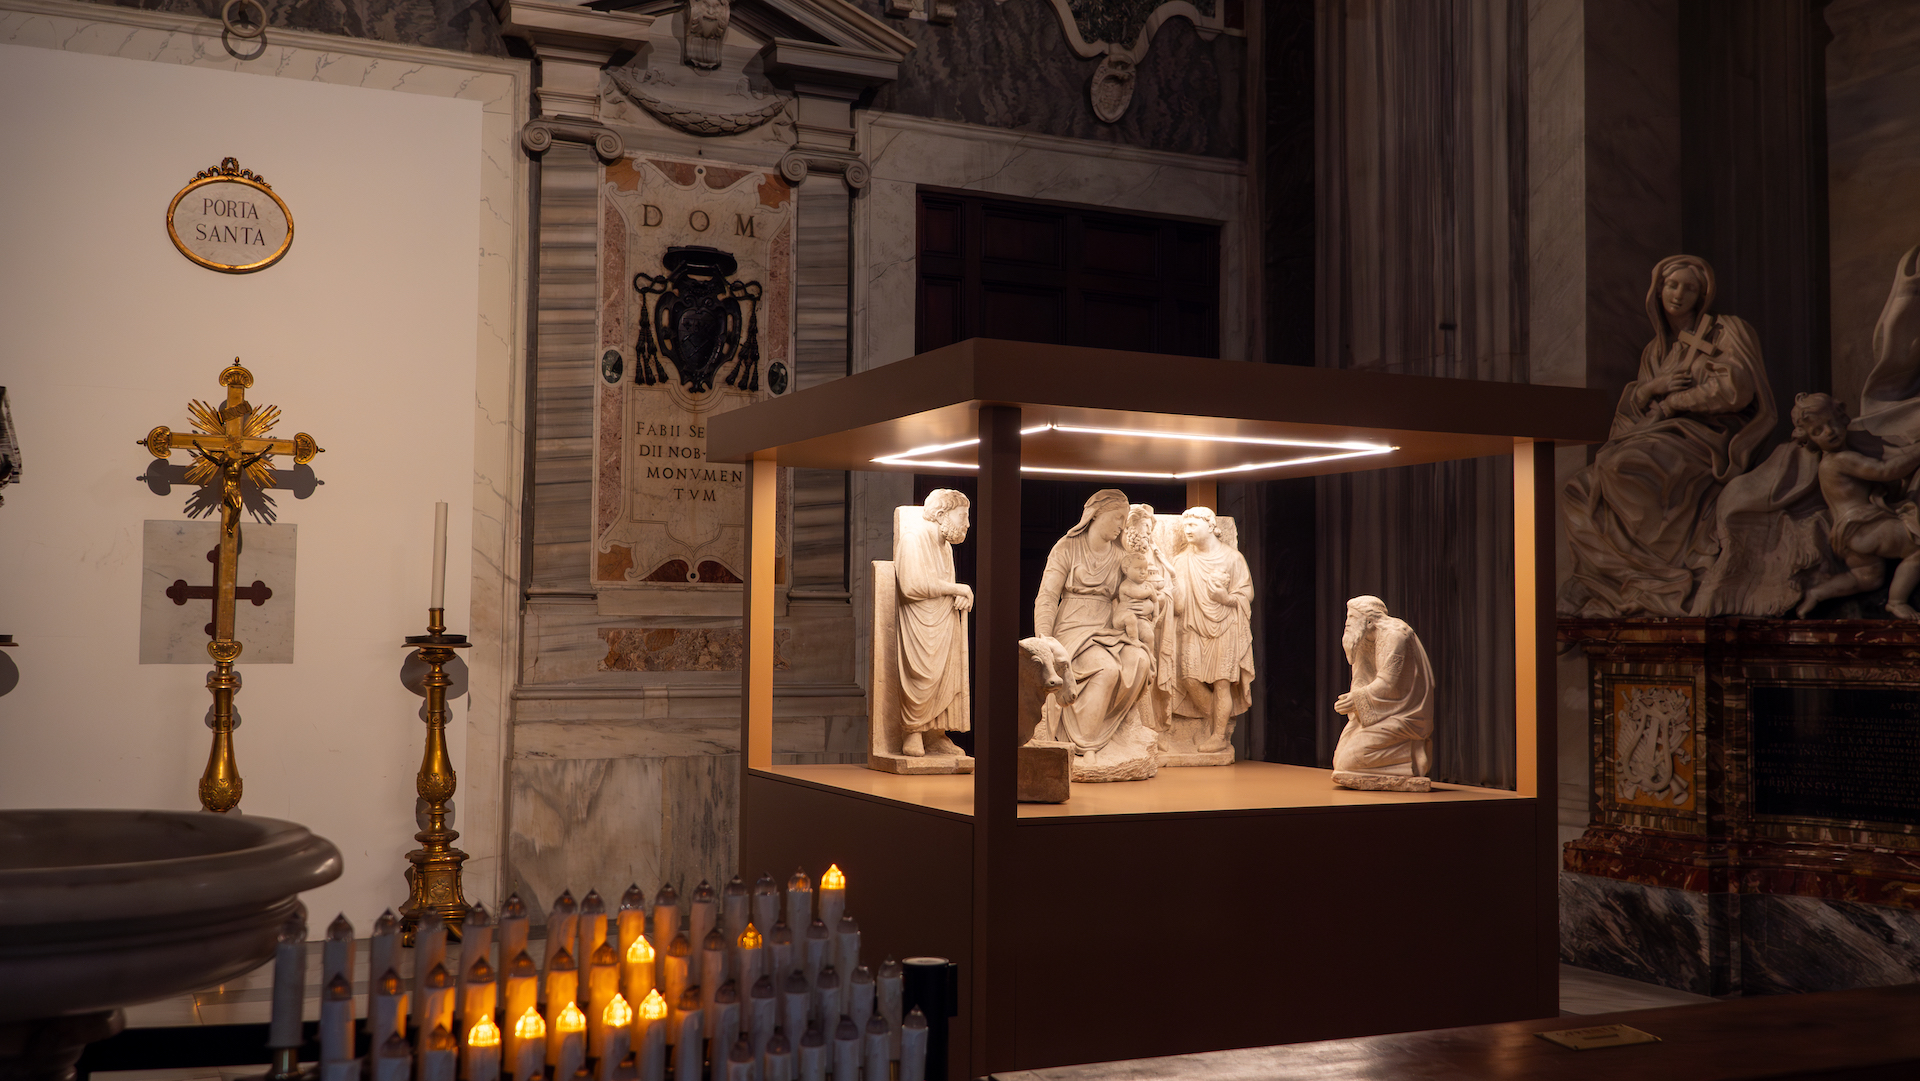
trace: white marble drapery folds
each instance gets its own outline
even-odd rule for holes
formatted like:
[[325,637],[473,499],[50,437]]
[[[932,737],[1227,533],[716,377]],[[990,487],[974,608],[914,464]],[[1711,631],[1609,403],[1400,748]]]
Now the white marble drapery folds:
[[1374,597],[1358,597],[1348,602],[1349,616],[1343,646],[1352,670],[1350,690],[1335,706],[1349,717],[1332,757],[1336,784],[1351,781],[1340,774],[1377,774],[1424,779],[1432,769],[1430,740],[1434,725],[1433,674],[1424,648],[1408,623],[1390,615],[1383,602]]
[[[1585,617],[1680,616],[1688,614],[1696,582],[1712,563],[1714,510],[1722,488],[1745,469],[1755,448],[1772,430],[1777,413],[1752,327],[1737,317],[1713,314],[1714,284],[1712,268],[1694,256],[1672,256],[1655,266],[1645,306],[1655,334],[1642,352],[1638,377],[1623,390],[1608,442],[1598,451],[1593,465],[1575,476],[1566,489],[1567,534],[1573,555],[1572,576],[1561,592],[1560,611]],[[1672,332],[1660,295],[1669,278],[1692,271],[1700,294],[1680,333]]]
[[903,507],[897,512],[894,569],[898,595],[897,616],[901,725],[903,732],[967,731],[970,727],[965,640],[965,610],[955,604],[954,587],[956,580],[952,551],[939,518],[929,519],[919,507]]

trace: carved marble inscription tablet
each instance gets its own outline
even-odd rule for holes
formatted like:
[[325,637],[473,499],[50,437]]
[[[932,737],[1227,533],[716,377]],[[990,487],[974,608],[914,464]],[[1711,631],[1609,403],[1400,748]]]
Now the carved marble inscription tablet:
[[1749,694],[1752,736],[1754,814],[1766,816],[1920,825],[1920,688],[1797,685],[1754,685]]
[[[598,199],[598,281],[592,577],[595,586],[682,594],[685,602],[669,610],[699,610],[701,593],[731,594],[744,573],[744,466],[708,462],[705,431],[711,416],[772,396],[792,362],[791,278],[795,192],[777,171],[637,155],[606,166]],[[785,580],[787,534],[784,497],[777,518],[777,579]]]

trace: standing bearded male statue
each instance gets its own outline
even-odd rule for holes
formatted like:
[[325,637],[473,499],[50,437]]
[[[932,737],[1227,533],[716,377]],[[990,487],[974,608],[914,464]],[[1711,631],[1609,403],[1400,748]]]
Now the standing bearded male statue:
[[957,582],[951,545],[964,541],[969,527],[969,501],[961,492],[945,488],[931,492],[917,514],[909,506],[897,514],[893,569],[897,586],[897,641],[900,687],[901,753],[912,757],[964,754],[945,733],[970,730],[965,614],[974,606],[971,588]]
[[1342,644],[1352,668],[1351,689],[1336,700],[1334,710],[1349,718],[1333,755],[1333,782],[1339,786],[1366,790],[1430,791],[1431,741],[1434,715],[1432,670],[1421,642],[1407,623],[1390,615],[1382,601],[1369,595],[1350,599]]

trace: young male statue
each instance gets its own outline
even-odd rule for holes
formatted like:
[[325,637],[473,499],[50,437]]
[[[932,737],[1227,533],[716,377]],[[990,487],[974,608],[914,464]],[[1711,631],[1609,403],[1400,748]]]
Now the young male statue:
[[1179,621],[1176,672],[1186,700],[1207,724],[1197,750],[1210,753],[1230,751],[1231,718],[1250,709],[1250,685],[1255,675],[1250,618],[1253,587],[1246,559],[1222,540],[1216,514],[1205,506],[1187,509],[1181,523],[1186,543],[1172,555],[1173,609]]

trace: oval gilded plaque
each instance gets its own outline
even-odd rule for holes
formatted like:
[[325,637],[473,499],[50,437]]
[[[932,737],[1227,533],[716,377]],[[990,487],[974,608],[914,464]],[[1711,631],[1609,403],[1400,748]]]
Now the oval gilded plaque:
[[167,227],[170,238],[184,256],[205,268],[228,273],[249,273],[270,267],[284,256],[292,243],[294,226],[290,210],[263,178],[240,167],[235,158],[227,157],[220,165],[202,172],[175,196],[167,212]]

